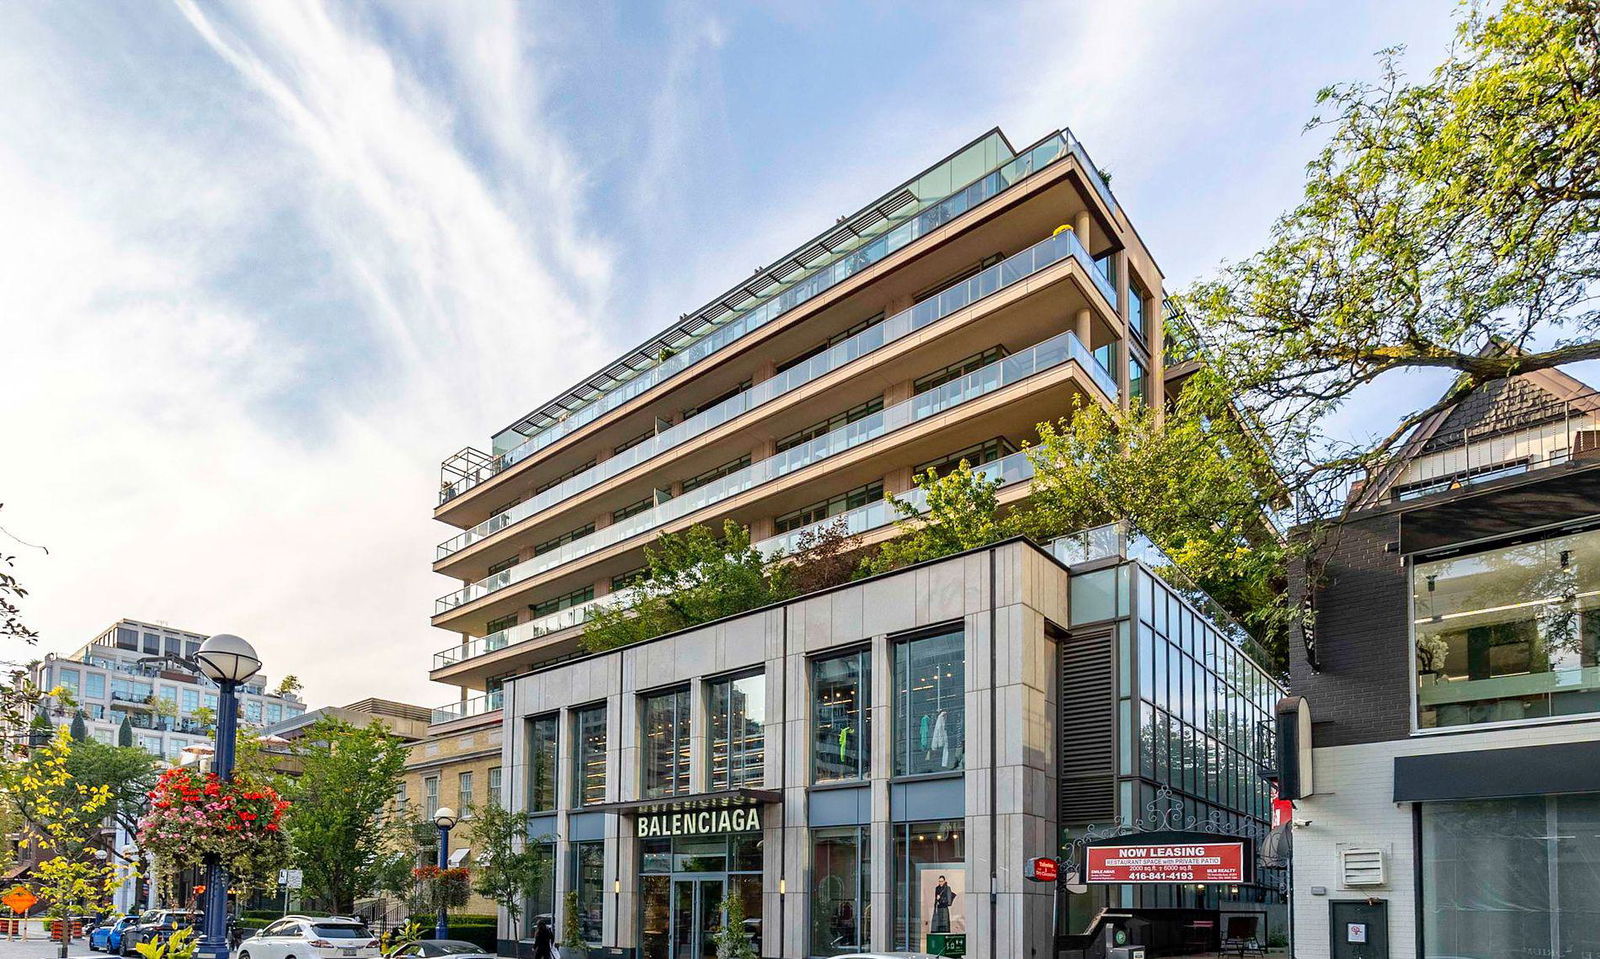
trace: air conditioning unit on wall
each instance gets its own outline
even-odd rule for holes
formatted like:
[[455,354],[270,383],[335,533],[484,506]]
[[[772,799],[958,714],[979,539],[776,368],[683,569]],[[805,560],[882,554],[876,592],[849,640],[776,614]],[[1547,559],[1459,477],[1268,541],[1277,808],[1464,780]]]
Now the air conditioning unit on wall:
[[1352,848],[1340,850],[1341,873],[1344,887],[1364,887],[1383,886],[1386,882],[1383,850],[1374,848]]

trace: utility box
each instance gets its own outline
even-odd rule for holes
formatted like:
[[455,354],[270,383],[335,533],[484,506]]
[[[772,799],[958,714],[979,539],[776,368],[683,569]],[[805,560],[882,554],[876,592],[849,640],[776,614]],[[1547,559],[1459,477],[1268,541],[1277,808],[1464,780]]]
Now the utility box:
[[1115,946],[1108,949],[1108,959],[1145,959],[1147,949],[1143,946]]

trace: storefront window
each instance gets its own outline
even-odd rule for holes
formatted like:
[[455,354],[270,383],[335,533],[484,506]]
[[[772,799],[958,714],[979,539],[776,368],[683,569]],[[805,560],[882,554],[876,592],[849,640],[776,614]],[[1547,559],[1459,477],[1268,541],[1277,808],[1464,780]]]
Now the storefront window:
[[900,776],[934,773],[964,768],[964,731],[965,655],[964,634],[957,631],[899,643],[894,648],[896,688],[895,703],[895,774]]
[[1600,953],[1600,903],[1593,894],[1600,886],[1600,794],[1422,804],[1423,935],[1425,959],[1459,956],[1586,956]]
[[575,806],[604,802],[606,791],[606,710],[604,706],[597,706],[574,712],[574,772]]
[[864,826],[812,830],[812,871],[814,887],[810,920],[810,956],[832,956],[864,950],[868,946],[870,937],[870,907],[869,886],[870,844],[868,831]]
[[530,811],[551,811],[557,807],[557,785],[558,717],[551,715],[528,720],[527,724],[528,734],[528,807]]
[[849,655],[814,661],[812,682],[813,780],[819,782],[864,779],[870,775],[870,740],[871,650],[863,650]]
[[965,913],[967,904],[964,824],[961,820],[895,824],[894,853],[893,949],[924,951],[929,933],[966,933]]
[[1432,728],[1600,713],[1600,529],[1414,565],[1412,575],[1419,728]]
[[579,935],[586,944],[600,945],[603,934],[604,873],[604,841],[573,842],[571,887],[576,893],[577,923]]
[[529,840],[528,849],[535,854],[533,863],[536,878],[533,893],[526,902],[524,913],[525,936],[531,936],[541,920],[548,922],[552,929],[556,929],[555,910],[555,898],[556,843],[554,836],[540,836]]
[[643,771],[645,797],[651,798],[687,793],[689,789],[690,731],[689,691],[685,689],[644,698],[642,718],[644,730]]
[[710,783],[712,789],[726,789],[762,785],[764,770],[764,731],[766,680],[764,674],[756,674],[711,683],[709,704],[711,732],[710,757]]

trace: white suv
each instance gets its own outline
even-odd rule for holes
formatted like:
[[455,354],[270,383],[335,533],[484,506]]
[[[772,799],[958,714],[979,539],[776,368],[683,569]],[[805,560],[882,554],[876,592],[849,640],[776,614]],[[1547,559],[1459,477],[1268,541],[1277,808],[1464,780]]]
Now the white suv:
[[288,916],[275,922],[241,943],[238,952],[238,959],[373,959],[379,955],[378,943],[361,920],[345,917],[322,917]]

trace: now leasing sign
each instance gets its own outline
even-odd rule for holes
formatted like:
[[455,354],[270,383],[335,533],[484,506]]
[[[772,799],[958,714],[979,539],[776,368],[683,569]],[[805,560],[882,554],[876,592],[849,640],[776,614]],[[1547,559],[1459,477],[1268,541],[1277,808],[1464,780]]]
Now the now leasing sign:
[[1245,847],[1243,842],[1112,845],[1087,848],[1087,883],[1242,883],[1247,881]]
[[715,809],[639,814],[636,819],[636,833],[639,838],[668,837],[755,831],[761,828],[759,807],[754,806]]

